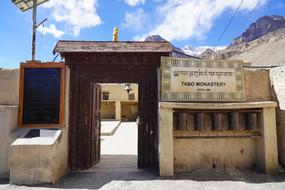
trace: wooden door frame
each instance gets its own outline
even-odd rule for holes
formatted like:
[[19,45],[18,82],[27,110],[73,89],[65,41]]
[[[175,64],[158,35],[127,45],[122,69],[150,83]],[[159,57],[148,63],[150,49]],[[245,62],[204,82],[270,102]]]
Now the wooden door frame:
[[[83,113],[78,113],[79,109],[84,108],[84,91],[83,89],[91,83],[137,83],[139,86],[139,106],[140,126],[138,129],[138,168],[147,168],[158,169],[158,83],[158,71],[160,64],[160,57],[168,54],[156,53],[128,53],[106,54],[94,53],[92,54],[83,54],[82,57],[74,54],[67,56],[66,63],[70,68],[70,116],[69,121],[70,125],[69,134],[69,165],[71,170],[88,169],[84,163],[82,155],[86,155],[85,154],[82,148],[89,142],[84,142],[84,134],[86,134],[81,126],[83,122]],[[82,61],[83,57],[85,61]]]
[[[93,100],[89,101],[93,104],[91,105],[90,106],[90,110],[91,116],[90,120],[91,130],[90,129],[91,135],[91,151],[90,149],[91,155],[90,154],[91,158],[90,166],[99,163],[100,159],[100,148],[101,130],[100,131],[101,125],[100,117],[101,103],[101,87],[99,84],[95,83],[91,83],[91,94],[92,92],[91,99]],[[99,114],[99,123],[97,123],[98,121],[97,115],[98,116]],[[97,147],[97,142],[99,139],[99,144]],[[92,143],[94,143],[94,139],[92,138],[96,138],[95,139],[95,145]],[[99,130],[99,135],[97,134],[97,130]],[[92,159],[94,159],[93,157],[95,154],[95,160]],[[95,131],[95,136],[96,137],[93,136],[94,134]],[[94,131],[93,131],[94,129],[96,130]],[[94,112],[95,110],[95,114]],[[94,117],[95,115],[95,119]],[[94,127],[95,124],[95,128]]]

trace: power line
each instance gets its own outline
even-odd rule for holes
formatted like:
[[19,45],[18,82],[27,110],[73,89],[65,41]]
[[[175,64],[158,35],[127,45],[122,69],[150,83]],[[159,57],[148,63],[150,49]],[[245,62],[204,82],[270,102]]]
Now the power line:
[[262,0],[259,0],[256,5],[252,11],[250,15],[250,19],[259,5],[261,1]]
[[218,43],[219,43],[222,38],[224,34],[227,30],[230,25],[231,24],[234,17],[235,16],[242,5],[244,0],[241,0],[241,1],[240,5],[239,5],[234,13],[230,19],[227,25],[222,33],[216,43],[215,46],[216,47]]
[[55,61],[59,55],[59,53],[57,53],[57,54],[54,58],[52,62],[56,62]]

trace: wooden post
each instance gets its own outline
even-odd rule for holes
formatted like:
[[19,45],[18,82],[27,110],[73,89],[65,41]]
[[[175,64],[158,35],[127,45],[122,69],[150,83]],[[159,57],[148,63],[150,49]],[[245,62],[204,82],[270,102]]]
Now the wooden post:
[[37,0],[33,0],[33,10],[32,19],[33,23],[32,28],[32,61],[36,60],[35,59],[35,54],[36,38],[36,28],[37,12]]

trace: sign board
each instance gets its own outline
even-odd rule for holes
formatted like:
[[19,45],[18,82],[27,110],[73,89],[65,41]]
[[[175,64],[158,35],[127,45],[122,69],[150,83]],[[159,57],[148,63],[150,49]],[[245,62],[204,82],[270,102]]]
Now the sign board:
[[[19,125],[21,126],[25,125],[35,127],[40,127],[44,125],[61,124],[62,120],[62,107],[64,99],[63,98],[63,84],[64,70],[62,64],[56,63],[45,64],[43,63],[33,63],[31,64],[21,64],[20,83],[20,90]],[[57,125],[52,125],[55,127]]]
[[208,60],[190,59],[166,57],[161,57],[162,69],[162,75],[161,82],[162,84],[161,101],[172,101],[215,102],[230,102],[245,101],[244,81],[243,72],[243,68],[244,63],[242,61],[226,60]]

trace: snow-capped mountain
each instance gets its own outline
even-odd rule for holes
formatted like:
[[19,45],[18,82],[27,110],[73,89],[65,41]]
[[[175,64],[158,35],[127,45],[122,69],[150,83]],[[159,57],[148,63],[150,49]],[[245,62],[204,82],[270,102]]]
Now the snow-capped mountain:
[[225,49],[228,46],[215,46],[217,47],[209,46],[201,46],[195,47],[188,45],[187,45],[182,48],[182,49],[185,53],[189,55],[198,57],[204,52],[207,50],[209,51],[210,50],[216,52],[216,51]]

